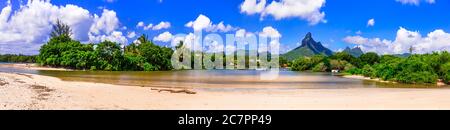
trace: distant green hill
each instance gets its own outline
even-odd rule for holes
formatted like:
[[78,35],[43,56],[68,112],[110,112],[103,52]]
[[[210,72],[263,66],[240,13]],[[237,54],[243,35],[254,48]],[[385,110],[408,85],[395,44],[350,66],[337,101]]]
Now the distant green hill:
[[317,55],[318,54],[323,54],[329,56],[333,54],[334,52],[329,49],[325,47],[319,42],[314,41],[314,40],[311,33],[308,33],[302,41],[302,45],[282,55],[282,57],[286,58],[289,62],[290,61],[294,60],[300,57]]
[[363,54],[365,53],[361,50],[361,48],[360,47],[356,47],[352,49],[348,47],[342,52],[346,52],[355,57],[358,57],[362,55]]
[[407,57],[411,56],[411,53],[405,53],[401,54],[395,54],[394,56],[403,58],[407,58]]

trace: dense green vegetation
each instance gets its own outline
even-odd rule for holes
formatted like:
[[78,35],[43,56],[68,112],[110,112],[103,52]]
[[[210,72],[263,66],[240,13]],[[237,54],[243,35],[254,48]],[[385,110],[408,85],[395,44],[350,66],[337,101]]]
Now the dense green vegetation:
[[304,71],[308,70],[318,72],[324,72],[334,70],[339,70],[349,74],[362,75],[373,78],[379,78],[383,80],[400,82],[403,83],[436,83],[440,79],[447,83],[450,82],[450,53],[446,52],[437,52],[430,54],[417,54],[404,58],[391,55],[385,55],[379,56],[375,53],[366,53],[357,58],[345,52],[341,52],[331,56],[317,55],[310,57],[301,57],[295,60],[291,64],[291,69],[295,71]]
[[147,71],[164,70],[171,70],[171,65],[170,61],[173,51],[172,49],[158,46],[147,40],[146,40],[145,36],[141,36],[141,43],[137,45],[133,43],[125,47],[123,52],[120,45],[114,42],[106,41],[96,44],[82,44],[78,41],[72,40],[69,36],[61,35],[63,36],[53,37],[48,43],[41,47],[37,62],[42,65],[46,66],[70,68],[74,69],[116,71],[124,71],[128,70],[139,71],[143,70]]
[[46,66],[70,68],[74,69],[93,70],[118,71],[124,71],[128,70],[139,71],[143,70],[147,71],[164,70],[172,70],[170,61],[173,51],[172,49],[158,46],[153,43],[144,35],[139,38],[140,44],[131,44],[123,48],[117,43],[106,41],[96,44],[84,44],[70,38],[70,28],[66,25],[59,22],[53,27],[52,37],[49,42],[42,46],[39,54],[37,58],[37,63]]
[[6,54],[4,55],[0,55],[0,62],[18,63],[34,63],[36,58],[36,56],[19,55],[11,54]]
[[[94,70],[117,71],[147,71],[168,70],[172,70],[171,60],[173,52],[172,48],[161,47],[150,41],[145,34],[138,38],[139,44],[135,43],[132,43],[122,48],[119,44],[113,42],[107,41],[95,44],[83,44],[78,41],[71,39],[71,31],[70,27],[59,21],[53,26],[53,30],[51,34],[51,39],[41,47],[40,52],[36,60],[39,64],[44,66],[59,67],[84,70]],[[194,68],[194,63],[196,53],[201,53],[200,59],[209,56],[214,62],[216,56],[213,54],[198,52],[195,53],[191,53],[190,59],[191,57],[192,66],[189,68]],[[245,51],[246,54],[245,59],[245,67],[249,69],[249,52]],[[223,56],[224,67],[227,63],[225,53]],[[236,54],[234,58],[234,64],[238,63]],[[179,48],[183,46],[183,42],[179,42],[181,43],[175,48]],[[271,55],[269,53],[267,58],[271,59]],[[182,60],[184,56],[180,55],[180,60]],[[284,59],[282,63],[288,63]],[[201,68],[205,68],[204,63]]]
[[282,55],[282,57],[288,60],[295,60],[297,57],[302,56],[314,56],[315,54],[314,52],[306,47],[303,47],[295,49],[292,51],[290,51]]

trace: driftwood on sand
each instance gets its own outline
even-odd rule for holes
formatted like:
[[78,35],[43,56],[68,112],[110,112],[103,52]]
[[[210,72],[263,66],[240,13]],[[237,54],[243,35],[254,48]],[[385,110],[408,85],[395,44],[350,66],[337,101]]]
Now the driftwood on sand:
[[160,92],[164,92],[177,93],[181,93],[192,94],[196,94],[197,92],[186,89],[160,89],[152,88],[151,90],[157,91]]
[[4,80],[5,79],[0,79],[0,86],[3,86],[9,84],[9,83]]
[[437,84],[437,86],[446,86],[447,85],[444,81],[443,79],[438,79]]

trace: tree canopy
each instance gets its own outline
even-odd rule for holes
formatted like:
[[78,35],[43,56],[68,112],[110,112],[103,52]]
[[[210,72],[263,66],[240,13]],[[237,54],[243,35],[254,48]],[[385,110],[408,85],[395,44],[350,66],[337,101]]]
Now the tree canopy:
[[373,78],[379,78],[383,80],[394,81],[404,83],[436,83],[440,79],[446,82],[450,82],[450,53],[445,51],[443,52],[435,52],[431,54],[417,54],[404,58],[391,55],[386,55],[378,56],[378,54],[370,52],[362,55],[358,58],[352,56],[345,52],[335,53],[334,55],[327,57],[320,56],[306,57],[300,57],[292,62],[291,69],[295,71],[303,71],[307,70],[323,72],[334,70],[340,70],[350,74],[355,74],[362,75]]
[[109,41],[105,41],[95,44],[84,44],[70,38],[71,30],[69,26],[59,21],[53,28],[51,40],[41,47],[40,52],[37,58],[37,62],[42,65],[57,67],[62,67],[75,69],[92,70],[119,71],[139,71],[143,70],[147,71],[166,70],[172,70],[170,59],[173,52],[172,48],[161,47],[148,40],[147,36],[143,35],[138,38],[139,43],[133,43],[127,46],[121,47],[121,45],[117,43]]
[[70,37],[72,35],[72,31],[70,27],[71,26],[69,26],[58,19],[59,20],[57,20],[55,25],[53,25],[53,29],[50,35],[52,37],[66,36]]

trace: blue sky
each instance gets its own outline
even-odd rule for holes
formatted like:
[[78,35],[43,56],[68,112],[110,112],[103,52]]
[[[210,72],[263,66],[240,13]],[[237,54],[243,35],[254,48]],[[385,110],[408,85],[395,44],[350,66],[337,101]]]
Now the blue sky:
[[[88,11],[90,15],[96,15],[101,16],[105,9],[115,12],[118,19],[118,27],[114,29],[121,32],[128,42],[132,42],[137,37],[126,37],[130,32],[134,32],[138,35],[147,33],[151,39],[167,31],[172,34],[192,32],[192,28],[184,26],[190,21],[194,21],[201,14],[209,18],[213,24],[223,23],[237,28],[225,33],[233,33],[239,29],[244,29],[249,32],[259,32],[266,27],[274,27],[282,36],[280,40],[283,51],[295,48],[307,32],[312,32],[314,38],[333,50],[338,50],[347,47],[361,46],[366,51],[373,51],[381,53],[403,53],[408,46],[417,46],[422,53],[437,50],[446,50],[450,49],[447,35],[450,30],[450,1],[446,0],[357,0],[327,0],[313,10],[324,13],[322,21],[315,23],[308,19],[309,15],[316,15],[313,13],[287,14],[272,14],[268,10],[264,17],[262,13],[246,13],[241,6],[245,0],[129,0],[52,0],[48,2],[53,6],[65,6],[71,4]],[[0,39],[0,46],[4,46],[1,53],[35,53],[37,49],[15,49],[6,45],[16,45],[20,47],[27,47],[8,39],[4,40]],[[170,22],[170,27],[157,30],[145,30],[141,27],[137,27],[138,22],[144,22],[146,26],[151,23],[155,25],[163,21]],[[10,3],[0,1],[0,10],[12,4],[12,12],[19,12],[20,5],[27,5],[26,0],[22,2],[14,0]],[[444,34],[438,36],[439,42],[426,35],[433,32],[443,34],[436,30],[442,30]],[[289,4],[288,0],[268,1],[264,7],[268,7],[271,2],[285,3]],[[406,34],[408,38],[417,37],[410,41],[401,39],[402,34]],[[11,19],[15,15],[11,13],[7,22],[2,24],[13,24]],[[375,21],[373,25],[367,25],[370,18]],[[36,42],[36,38],[32,40],[18,40],[18,41]],[[170,43],[156,41],[161,45],[169,45]],[[429,47],[435,44],[442,45],[438,48]],[[303,9],[291,9],[296,12]],[[12,31],[4,31],[6,35]],[[279,15],[283,18],[275,18]],[[293,7],[288,5],[284,8]],[[29,43],[34,45],[40,43]]]

